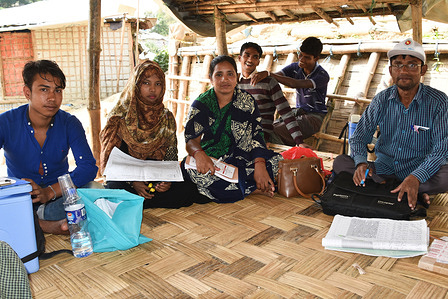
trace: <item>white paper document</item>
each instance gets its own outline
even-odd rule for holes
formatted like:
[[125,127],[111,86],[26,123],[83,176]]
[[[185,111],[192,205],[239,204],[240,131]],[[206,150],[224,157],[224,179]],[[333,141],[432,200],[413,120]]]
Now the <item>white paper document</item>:
[[425,220],[408,221],[373,218],[345,217],[347,216],[336,215],[328,233],[322,240],[322,244],[326,249],[359,253],[376,256],[405,257],[420,255],[427,253],[429,242],[429,230]]
[[[238,183],[238,172],[235,166],[225,163],[215,158],[211,157],[210,157],[215,165],[216,169],[214,174],[222,179],[226,180],[226,181],[234,183]],[[188,169],[196,169],[196,160],[191,156],[187,156],[187,158],[185,164],[185,168]]]
[[180,167],[180,163],[177,161],[163,161],[141,160],[133,157],[124,153],[115,147],[112,150],[105,168],[104,175],[106,176],[106,180],[111,181],[163,181],[167,182],[184,181]]

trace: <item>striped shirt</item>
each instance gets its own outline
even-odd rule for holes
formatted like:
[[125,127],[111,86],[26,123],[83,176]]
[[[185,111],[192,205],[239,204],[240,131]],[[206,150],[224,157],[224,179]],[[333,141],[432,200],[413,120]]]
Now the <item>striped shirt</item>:
[[439,170],[441,166],[447,163],[448,149],[448,98],[446,94],[438,90],[420,83],[417,94],[407,109],[400,101],[396,85],[381,92],[374,98],[363,114],[350,140],[351,155],[356,165],[367,162],[367,152],[366,145],[372,141],[372,137],[378,125],[381,133],[375,147],[375,152],[377,156],[375,163],[377,174],[395,174],[399,179],[403,180],[412,173],[421,183],[425,182]]
[[284,96],[281,88],[277,80],[269,76],[264,79],[254,86],[250,85],[250,78],[241,78],[238,85],[241,89],[245,90],[251,94],[256,100],[262,118],[261,123],[264,132],[266,136],[266,142],[270,141],[269,137],[273,134],[273,124],[275,111],[276,109],[285,123],[288,130],[297,145],[303,143],[303,138],[302,133],[296,119],[288,102]]

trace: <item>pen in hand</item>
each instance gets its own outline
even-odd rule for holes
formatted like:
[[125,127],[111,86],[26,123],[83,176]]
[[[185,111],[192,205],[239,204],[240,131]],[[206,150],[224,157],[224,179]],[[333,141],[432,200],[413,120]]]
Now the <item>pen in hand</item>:
[[361,180],[360,184],[363,185],[365,184],[365,179],[366,181],[369,171],[369,167],[367,167],[365,174],[365,178],[362,180]]

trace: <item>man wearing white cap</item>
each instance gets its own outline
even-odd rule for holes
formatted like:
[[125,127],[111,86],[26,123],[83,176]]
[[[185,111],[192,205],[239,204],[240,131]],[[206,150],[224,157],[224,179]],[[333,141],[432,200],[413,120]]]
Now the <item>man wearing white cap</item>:
[[[376,181],[384,178],[395,177],[403,181],[392,193],[396,193],[399,202],[406,192],[408,198],[409,206],[414,210],[418,196],[429,205],[429,194],[444,192],[448,190],[448,98],[446,94],[420,82],[421,77],[427,72],[426,58],[423,46],[409,38],[398,44],[387,53],[390,63],[389,69],[394,85],[376,95],[363,114],[350,140],[351,157],[345,156],[339,156],[334,163],[334,172],[347,171],[354,172],[353,181],[358,187],[366,184],[366,178],[372,178]],[[378,126],[381,133],[375,147],[376,162],[367,162],[367,144],[371,143],[373,135]]]

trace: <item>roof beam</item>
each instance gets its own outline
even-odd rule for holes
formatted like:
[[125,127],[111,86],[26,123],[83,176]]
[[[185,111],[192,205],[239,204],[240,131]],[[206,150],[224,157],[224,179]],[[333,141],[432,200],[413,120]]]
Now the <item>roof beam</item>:
[[331,24],[333,24],[338,27],[339,27],[339,24],[332,19],[323,9],[317,7],[313,7],[313,9],[320,17],[326,21]]
[[244,13],[244,15],[254,22],[256,23],[260,22],[250,14],[248,13]]
[[362,10],[368,17],[370,21],[373,25],[376,25],[376,23],[372,16],[368,13],[366,8],[365,7],[361,5],[362,6],[359,6],[352,1],[353,6],[357,8]]
[[301,19],[297,16],[291,11],[287,9],[286,10],[282,10],[285,14],[293,20],[299,21]]
[[[343,15],[344,17],[344,12],[342,8],[339,6],[337,6],[336,8],[340,13],[342,18]],[[349,17],[345,17],[348,22],[352,24],[350,25],[354,25],[354,24],[353,20]]]
[[266,11],[265,14],[266,14],[275,22],[279,21],[278,20],[278,17],[271,11]]

